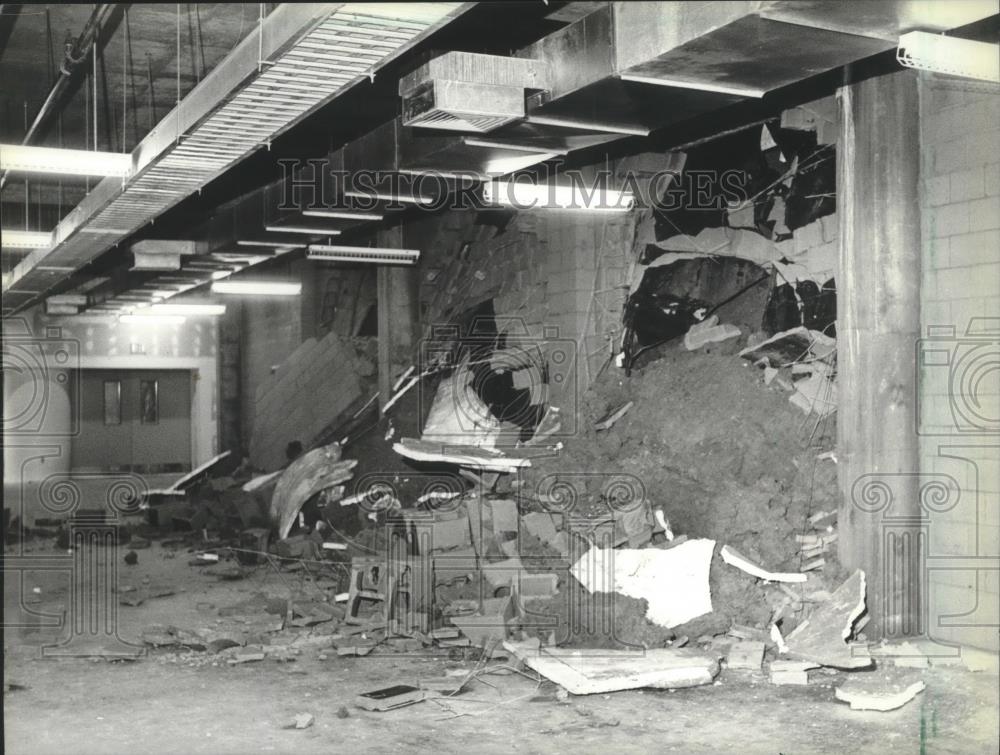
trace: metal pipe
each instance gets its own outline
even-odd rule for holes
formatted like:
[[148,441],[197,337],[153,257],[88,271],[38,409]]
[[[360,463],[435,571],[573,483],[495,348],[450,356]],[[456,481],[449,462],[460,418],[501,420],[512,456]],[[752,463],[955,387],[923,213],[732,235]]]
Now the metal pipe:
[[[46,123],[55,111],[59,103],[69,87],[80,64],[86,61],[87,56],[97,40],[101,29],[107,16],[114,10],[116,3],[106,3],[96,5],[83,30],[71,48],[67,50],[61,67],[59,76],[54,84],[31,125],[26,132],[21,144],[28,145],[36,134],[40,133]],[[0,179],[0,190],[5,185],[8,173],[4,172]]]

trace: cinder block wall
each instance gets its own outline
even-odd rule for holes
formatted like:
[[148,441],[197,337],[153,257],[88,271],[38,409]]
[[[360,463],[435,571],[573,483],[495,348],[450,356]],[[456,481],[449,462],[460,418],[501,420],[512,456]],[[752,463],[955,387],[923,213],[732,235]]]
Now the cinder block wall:
[[310,338],[302,343],[265,379],[257,386],[252,406],[255,424],[250,445],[251,460],[257,466],[269,471],[285,464],[285,447],[291,440],[300,440],[307,448],[313,438],[361,395],[361,376],[372,374],[374,367],[368,360],[358,355],[352,342],[331,332],[321,339]]
[[917,347],[922,483],[947,485],[949,494],[936,501],[930,494],[922,497],[928,520],[928,580],[930,633],[933,637],[997,651],[1000,647],[1000,573],[997,560],[1000,555],[1000,441],[996,425],[1000,400],[1000,373],[996,370],[997,340],[1000,329],[1000,159],[995,146],[1000,143],[1000,97],[971,82],[921,78],[922,279],[921,288],[921,342]]

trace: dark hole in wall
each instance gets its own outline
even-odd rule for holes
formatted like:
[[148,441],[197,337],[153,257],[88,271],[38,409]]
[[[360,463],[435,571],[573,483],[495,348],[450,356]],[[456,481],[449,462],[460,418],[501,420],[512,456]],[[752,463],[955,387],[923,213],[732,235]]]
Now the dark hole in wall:
[[377,305],[372,303],[369,307],[363,318],[356,334],[358,336],[365,336],[378,337],[378,326]]
[[[489,299],[465,311],[458,319],[460,337],[456,345],[455,364],[468,356],[471,364],[472,384],[475,393],[489,408],[495,418],[520,428],[519,440],[527,440],[532,436],[542,417],[545,408],[544,404],[532,404],[532,392],[530,388],[515,388],[514,373],[527,365],[520,360],[517,349],[513,349],[514,359],[506,358],[509,345],[507,334],[499,332],[493,300]],[[547,376],[542,369],[540,378],[547,383]]]

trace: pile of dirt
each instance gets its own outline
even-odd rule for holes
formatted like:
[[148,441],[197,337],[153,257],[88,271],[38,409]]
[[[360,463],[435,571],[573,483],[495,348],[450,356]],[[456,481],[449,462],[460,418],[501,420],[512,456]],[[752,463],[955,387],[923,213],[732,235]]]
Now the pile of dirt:
[[[576,499],[574,516],[607,517],[610,508],[602,493],[609,480],[625,476],[643,492],[653,508],[662,510],[675,534],[717,540],[773,571],[799,571],[803,561],[795,534],[810,532],[809,517],[819,511],[837,511],[839,497],[835,463],[816,456],[835,447],[835,414],[817,423],[815,415],[806,415],[787,401],[790,394],[777,380],[765,386],[762,371],[732,354],[734,348],[689,352],[677,344],[661,350],[659,357],[627,378],[618,370],[607,371],[583,398],[578,435],[566,440],[559,457],[537,463],[526,473],[525,490],[551,488],[553,474],[572,487]],[[783,597],[781,591],[725,564],[716,556],[709,576],[716,613],[675,630],[692,636],[726,629],[732,622],[765,627]],[[821,589],[841,576],[833,555],[827,554],[824,571],[811,574],[809,589]],[[629,401],[634,402],[631,410],[607,431],[595,431],[593,422]]]

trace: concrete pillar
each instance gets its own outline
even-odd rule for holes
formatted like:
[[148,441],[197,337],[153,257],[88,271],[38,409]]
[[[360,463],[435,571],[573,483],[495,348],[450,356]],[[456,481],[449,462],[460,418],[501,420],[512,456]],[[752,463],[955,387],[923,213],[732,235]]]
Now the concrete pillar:
[[[416,356],[415,349],[419,336],[418,272],[416,266],[391,266],[383,265],[378,267],[377,281],[378,335],[378,385],[380,410],[391,397],[395,363],[413,360]],[[403,248],[403,228],[398,226],[378,232],[378,243],[380,247]]]
[[870,639],[918,633],[925,535],[919,502],[919,455],[915,424],[916,376],[914,356],[919,330],[919,287],[920,283],[919,146],[917,77],[911,72],[901,72],[846,87],[839,92],[840,112],[837,188],[841,246],[841,278],[838,282],[838,372],[840,403],[838,418],[839,472],[843,494],[839,514],[839,556],[846,568],[862,568],[867,576],[867,603],[871,621],[866,632]]

